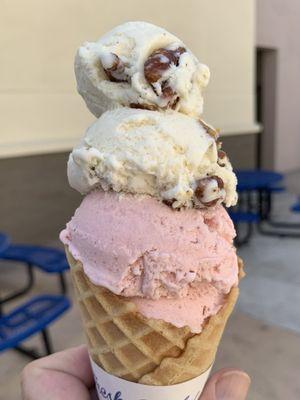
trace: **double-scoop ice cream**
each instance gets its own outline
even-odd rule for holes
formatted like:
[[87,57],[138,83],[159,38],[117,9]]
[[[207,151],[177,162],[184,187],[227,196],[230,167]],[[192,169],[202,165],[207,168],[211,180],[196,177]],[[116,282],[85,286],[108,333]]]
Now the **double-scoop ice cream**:
[[164,321],[178,328],[187,327],[192,334],[200,333],[210,317],[218,313],[225,303],[229,293],[238,283],[238,265],[236,251],[233,245],[235,230],[225,208],[237,204],[236,178],[226,153],[222,150],[217,131],[202,120],[203,99],[202,92],[208,83],[210,74],[207,66],[203,65],[179,39],[162,29],[144,22],[130,22],[119,26],[94,43],[89,42],[80,47],[76,55],[75,69],[79,92],[83,97],[88,107],[98,118],[87,130],[83,138],[69,156],[68,175],[70,185],[86,196],[61,235],[61,239],[75,259],[81,261],[85,275],[93,284],[102,287],[134,304],[138,313],[146,318]]

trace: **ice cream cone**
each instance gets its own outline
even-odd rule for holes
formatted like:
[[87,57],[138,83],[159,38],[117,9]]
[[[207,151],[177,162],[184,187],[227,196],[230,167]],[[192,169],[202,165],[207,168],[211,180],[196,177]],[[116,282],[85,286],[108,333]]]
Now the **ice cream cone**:
[[[164,321],[147,318],[138,313],[135,305],[124,297],[118,296],[106,289],[92,284],[84,272],[81,262],[75,260],[66,247],[66,253],[71,269],[72,277],[83,321],[90,354],[94,362],[111,375],[117,376],[126,380],[154,386],[160,385],[162,386],[171,385],[187,381],[200,375],[212,365],[224,328],[237,300],[239,291],[238,287],[233,287],[227,297],[226,303],[217,314],[209,318],[205,324],[200,334],[193,334],[188,327],[178,328]],[[239,279],[244,276],[242,260],[239,258]]]

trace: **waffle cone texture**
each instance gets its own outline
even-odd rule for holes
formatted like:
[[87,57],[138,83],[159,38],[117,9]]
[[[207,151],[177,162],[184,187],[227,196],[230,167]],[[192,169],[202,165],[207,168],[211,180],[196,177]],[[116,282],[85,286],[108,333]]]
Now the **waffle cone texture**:
[[[82,317],[90,354],[94,362],[107,372],[123,379],[148,385],[161,386],[171,385],[187,381],[198,376],[206,371],[213,363],[219,343],[227,321],[237,300],[239,291],[238,287],[233,287],[227,297],[226,302],[217,314],[207,319],[201,333],[193,334],[188,327],[178,328],[164,321],[147,318],[138,313],[135,305],[124,297],[116,295],[103,287],[92,284],[84,272],[81,262],[75,260],[66,247],[66,253],[71,269],[72,278]],[[244,276],[242,260],[239,259],[239,278]]]

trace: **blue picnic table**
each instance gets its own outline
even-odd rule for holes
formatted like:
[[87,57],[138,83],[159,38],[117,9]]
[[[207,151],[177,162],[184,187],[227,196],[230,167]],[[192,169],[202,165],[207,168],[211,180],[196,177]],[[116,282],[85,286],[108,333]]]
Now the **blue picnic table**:
[[67,263],[63,250],[39,246],[10,244],[9,238],[5,233],[0,233],[0,260],[2,263],[15,262],[22,263],[28,271],[28,281],[22,288],[4,297],[0,298],[0,352],[10,349],[14,349],[31,358],[37,358],[42,355],[34,349],[30,349],[23,347],[22,342],[26,340],[34,334],[41,334],[46,355],[52,353],[52,347],[48,331],[50,324],[62,316],[71,306],[70,300],[63,294],[40,294],[33,297],[14,308],[7,313],[3,311],[3,307],[12,300],[19,298],[30,291],[34,283],[34,278],[33,269],[37,268],[44,272],[52,274],[58,274],[60,278],[61,288],[64,294],[66,289],[63,273],[69,269]]
[[0,255],[8,248],[10,241],[9,236],[1,232],[0,233]]
[[[296,238],[300,237],[299,229],[300,225],[297,223],[273,221],[271,214],[273,199],[273,194],[285,191],[283,183],[284,175],[274,171],[259,169],[235,171],[238,181],[237,189],[239,193],[239,199],[238,206],[234,208],[229,212],[235,224],[237,232],[236,244],[241,245],[247,243],[252,235],[253,229],[253,224],[256,224],[258,231],[262,234],[270,236],[288,237],[292,237]],[[246,228],[243,239],[240,235],[239,226],[242,223]],[[292,211],[296,211],[297,207],[293,207]]]
[[270,190],[268,189],[276,188],[276,184],[277,184],[283,180],[284,176],[277,172],[266,170],[255,169],[253,170],[236,170],[236,174],[238,181],[238,188],[237,186],[239,192],[246,190],[258,190],[265,189]]

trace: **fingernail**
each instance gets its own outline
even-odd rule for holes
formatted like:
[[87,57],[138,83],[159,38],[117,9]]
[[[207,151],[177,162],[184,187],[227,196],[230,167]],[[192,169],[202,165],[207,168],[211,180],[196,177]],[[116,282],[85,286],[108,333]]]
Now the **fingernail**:
[[245,373],[241,371],[229,371],[220,376],[216,384],[215,392],[217,400],[245,400],[247,395],[250,384],[250,380],[249,376]]

